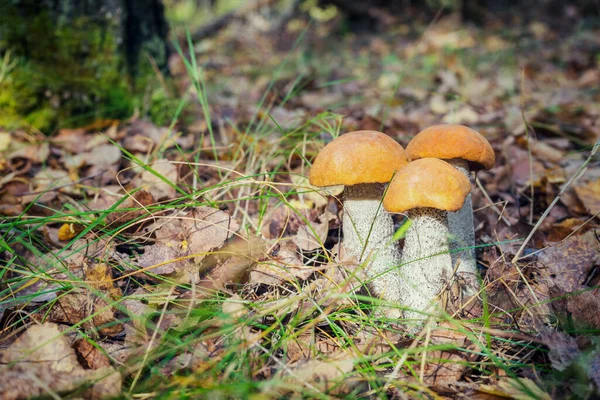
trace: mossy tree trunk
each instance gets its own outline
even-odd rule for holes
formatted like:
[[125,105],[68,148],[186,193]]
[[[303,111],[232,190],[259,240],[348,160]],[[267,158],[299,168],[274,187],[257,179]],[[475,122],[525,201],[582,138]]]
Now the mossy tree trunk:
[[149,61],[150,57],[161,70],[166,71],[168,51],[167,40],[168,29],[161,0],[0,0],[0,92],[0,126],[11,129],[18,127],[33,127],[47,132],[58,126],[76,126],[101,118],[121,118],[131,115],[136,92],[145,87],[147,78],[154,75]]

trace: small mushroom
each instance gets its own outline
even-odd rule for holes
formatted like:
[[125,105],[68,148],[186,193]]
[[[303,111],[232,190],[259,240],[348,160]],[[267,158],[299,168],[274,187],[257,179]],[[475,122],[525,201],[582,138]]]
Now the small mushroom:
[[345,185],[343,196],[343,217],[342,224],[343,240],[342,247],[346,254],[353,256],[361,263],[367,260],[365,270],[371,292],[376,296],[389,301],[397,302],[400,296],[398,278],[395,268],[400,264],[400,251],[392,239],[394,231],[392,216],[384,210],[381,203],[386,183],[390,181],[396,171],[408,162],[403,147],[387,135],[374,131],[357,131],[341,135],[323,148],[314,161],[309,176],[309,183],[319,187],[337,185]]
[[390,185],[383,202],[385,209],[390,212],[405,213],[411,222],[406,234],[399,273],[401,280],[401,303],[409,309],[404,314],[405,318],[422,320],[429,306],[451,277],[453,272],[448,240],[449,234],[447,216],[447,211],[456,211],[461,208],[471,188],[469,180],[445,161],[433,158],[425,158],[411,162],[397,172]]
[[[465,126],[450,124],[443,124],[427,128],[417,134],[408,145],[406,149],[408,155],[413,160],[431,157],[444,159],[471,180],[470,171],[475,171],[483,168],[490,169],[495,164],[495,155],[490,143],[479,133]],[[456,212],[448,214],[448,218],[451,237],[450,247],[453,264],[458,264],[457,273],[466,283],[463,287],[463,294],[468,295],[474,295],[479,289],[475,251],[475,238],[472,201],[470,193],[462,208]]]

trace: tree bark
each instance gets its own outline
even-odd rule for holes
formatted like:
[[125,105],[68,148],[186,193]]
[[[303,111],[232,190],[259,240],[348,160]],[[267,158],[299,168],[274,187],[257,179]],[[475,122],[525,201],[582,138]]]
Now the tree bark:
[[[47,131],[57,126],[79,125],[101,118],[122,118],[131,115],[136,89],[145,87],[146,78],[153,74],[151,65],[145,55],[149,55],[157,66],[166,74],[167,69],[168,49],[167,42],[168,28],[161,0],[0,0],[0,57],[7,57],[13,67],[0,78],[0,126],[11,128],[27,126]],[[86,113],[88,118],[73,120]]]

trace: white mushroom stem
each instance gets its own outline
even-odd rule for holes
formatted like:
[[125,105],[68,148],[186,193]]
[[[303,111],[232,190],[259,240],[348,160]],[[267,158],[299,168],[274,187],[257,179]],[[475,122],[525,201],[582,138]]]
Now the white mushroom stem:
[[400,252],[397,244],[392,239],[394,231],[394,226],[391,214],[384,210],[381,201],[384,191],[384,184],[359,184],[346,187],[344,191],[344,211],[342,224],[343,228],[343,247],[346,254],[354,257],[361,263],[366,261],[365,272],[372,295],[391,302],[397,303],[400,297],[400,291],[397,268],[400,263]]
[[402,256],[402,263],[398,273],[401,279],[401,300],[403,305],[411,310],[404,312],[404,318],[422,320],[426,318],[428,314],[435,314],[438,308],[437,304],[432,306],[436,297],[445,286],[452,273],[451,257],[449,252],[448,239],[449,233],[447,219],[447,212],[432,208],[416,208],[406,212],[411,224],[406,234]]
[[[460,279],[462,291],[464,295],[469,296],[476,294],[479,289],[479,283],[477,275],[477,268],[475,252],[475,238],[473,212],[471,194],[469,193],[462,208],[456,212],[448,212],[448,224],[451,236],[450,241],[450,248],[452,259],[452,263],[454,268],[458,262],[458,266],[456,273]],[[458,158],[447,160],[447,162],[465,175],[471,182],[471,176],[468,161]]]

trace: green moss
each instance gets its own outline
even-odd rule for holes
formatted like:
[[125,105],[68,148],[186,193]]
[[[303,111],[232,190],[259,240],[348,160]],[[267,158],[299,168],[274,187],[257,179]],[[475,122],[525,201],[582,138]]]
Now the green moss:
[[9,72],[0,83],[0,126],[12,128],[20,126],[32,126],[43,131],[48,132],[57,127],[85,124],[99,118],[124,118],[132,113],[134,98],[117,38],[120,33],[115,21],[94,18],[86,16],[75,17],[67,23],[55,25],[47,11],[21,17],[14,8],[2,13],[5,17],[0,17],[0,54],[10,51],[19,57],[19,64]]

